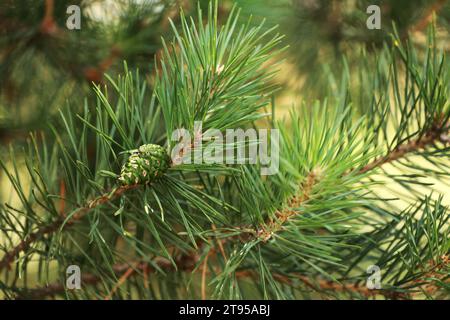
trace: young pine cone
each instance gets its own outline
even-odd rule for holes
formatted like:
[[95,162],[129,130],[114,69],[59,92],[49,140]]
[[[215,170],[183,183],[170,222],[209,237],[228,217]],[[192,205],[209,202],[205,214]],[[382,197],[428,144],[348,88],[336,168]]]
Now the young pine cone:
[[138,150],[133,150],[127,161],[122,167],[119,181],[124,185],[144,184],[148,184],[154,181],[165,173],[170,166],[171,160],[168,154],[164,148],[158,145],[152,144],[141,145]]

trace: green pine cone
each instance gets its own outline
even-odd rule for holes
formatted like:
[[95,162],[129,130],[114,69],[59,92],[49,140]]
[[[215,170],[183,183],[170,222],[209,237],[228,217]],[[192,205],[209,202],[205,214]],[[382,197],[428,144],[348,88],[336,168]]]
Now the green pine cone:
[[139,147],[139,150],[134,150],[122,168],[119,180],[123,185],[148,184],[154,181],[165,173],[170,166],[171,160],[168,154],[164,148],[158,145],[152,144],[147,144]]

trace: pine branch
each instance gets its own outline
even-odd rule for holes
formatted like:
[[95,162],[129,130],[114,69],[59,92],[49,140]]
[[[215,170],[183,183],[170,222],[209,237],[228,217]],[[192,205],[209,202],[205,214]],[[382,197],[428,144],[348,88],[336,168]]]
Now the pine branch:
[[[279,282],[293,287],[297,286],[294,280],[298,280],[308,287],[318,292],[348,293],[361,295],[367,298],[371,297],[382,296],[391,299],[409,299],[415,295],[421,294],[421,291],[409,292],[402,292],[397,289],[370,289],[363,283],[361,284],[342,281],[338,282],[317,278],[313,278],[297,273],[284,274],[276,273],[272,276]],[[120,277],[118,284],[122,285],[127,278],[134,276],[144,276],[149,274],[158,272],[157,269],[149,266],[148,262],[141,260],[135,262],[118,264],[113,266],[114,273]],[[165,258],[159,257],[152,260],[161,269],[166,272],[192,272],[198,260],[198,256],[194,251],[194,254],[183,255],[177,261],[176,269],[171,262]],[[47,297],[52,297],[64,293],[66,289],[64,285],[60,283],[54,283],[44,287],[36,288],[25,290],[16,296],[17,299],[41,299]],[[450,259],[446,256],[442,256],[440,262],[429,262],[432,266],[431,270],[427,272],[419,279],[412,281],[414,283],[419,283],[419,287],[429,294],[435,293],[438,289],[434,284],[422,283],[422,279],[443,277],[436,274],[437,272],[444,269],[450,265]],[[101,281],[101,278],[92,274],[83,274],[81,282],[84,286],[95,285]],[[241,270],[235,273],[238,279],[251,278],[257,280],[260,275],[254,270]],[[110,299],[119,286],[115,286],[111,291],[106,298]],[[208,271],[207,268],[202,268],[202,280]],[[205,258],[202,263],[206,264],[207,258]],[[405,289],[409,285],[403,285]],[[206,296],[203,292],[202,296]]]
[[439,257],[439,261],[429,261],[430,269],[423,274],[419,279],[412,281],[414,284],[418,284],[419,288],[428,295],[431,295],[437,292],[440,288],[434,283],[427,283],[425,279],[436,279],[445,283],[450,283],[449,274],[443,275],[439,273],[444,270],[450,266],[450,255],[444,255]]
[[[408,299],[422,294],[435,295],[441,287],[440,283],[448,283],[448,270],[450,260],[447,254],[440,255],[439,247],[427,245],[427,243],[422,243],[426,249],[424,258],[429,259],[426,263],[419,263],[416,268],[424,271],[409,275],[403,280],[399,282],[394,273],[391,280],[385,283],[385,289],[379,290],[369,290],[360,282],[361,277],[357,277],[353,280],[344,277],[338,281],[325,280],[322,278],[307,276],[298,272],[288,272],[281,274],[279,270],[274,270],[272,277],[277,281],[296,288],[297,283],[293,280],[299,280],[318,293],[348,293],[366,297],[381,295],[391,299]],[[128,278],[142,275],[145,282],[149,273],[158,272],[191,272],[197,269],[201,261],[200,256],[204,256],[203,261],[202,277],[206,276],[205,257],[214,254],[221,254],[226,261],[226,256],[223,252],[223,244],[209,247],[206,256],[198,251],[189,251],[176,258],[174,263],[163,257],[153,258],[151,264],[155,267],[148,269],[149,260],[143,259],[125,264],[114,265],[112,269],[120,279],[114,286],[112,291],[116,291]],[[436,208],[432,210],[426,208],[431,204],[425,200],[417,209],[404,211],[408,229],[417,225],[412,218],[425,203],[426,207],[423,209],[426,215],[425,219],[421,216],[417,224],[424,225],[425,231],[417,230],[418,234],[414,235],[409,234],[407,230],[404,230],[407,244],[412,238],[414,242],[420,242],[421,237],[424,233],[428,234],[425,225],[434,229],[436,225],[443,227],[446,220],[445,208],[436,203]],[[38,298],[40,294],[54,295],[64,293],[64,287],[57,284],[52,284],[46,288],[20,289],[11,290],[18,292],[20,297],[25,298],[29,295]],[[252,278],[256,281],[261,276],[253,267],[244,266],[234,273],[238,279]],[[103,280],[90,274],[83,274],[83,285],[94,285]],[[218,266],[212,266],[216,273],[222,273]],[[401,241],[397,246],[402,248],[406,245]],[[439,256],[427,255],[430,250]],[[417,245],[411,244],[409,246],[420,250]],[[380,259],[390,261],[387,256]],[[383,268],[392,269],[384,264]],[[199,245],[200,249],[204,248],[203,244]],[[389,251],[397,251],[395,247]],[[397,234],[396,238],[403,238]],[[427,240],[435,243],[433,239]],[[405,270],[400,266],[400,271]],[[404,220],[400,218],[399,223]],[[111,292],[107,297],[112,296]],[[433,224],[429,225],[430,220]]]
[[[257,230],[253,230],[251,226],[243,227],[237,229],[254,235],[265,243],[271,239],[273,234],[282,230],[284,224],[290,219],[300,212],[292,209],[299,207],[309,199],[313,187],[317,182],[321,175],[321,170],[315,169],[310,172],[307,176],[299,191],[300,195],[295,195],[287,201],[288,207],[280,210],[275,213],[275,219],[272,218]],[[357,174],[361,175],[387,164],[398,160],[412,153],[428,147],[437,142],[441,142],[445,144],[449,142],[447,134],[449,130],[448,126],[442,126],[442,124],[434,125],[424,134],[416,139],[407,142],[398,146],[392,151],[386,155],[371,162],[360,169],[354,169],[345,175],[353,174]]]
[[400,145],[383,157],[379,158],[368,164],[358,171],[363,174],[383,165],[396,161],[412,153],[426,148],[436,143],[436,142],[440,142],[445,144],[449,143],[449,139],[448,134],[449,130],[449,126],[444,126],[442,124],[434,125],[424,134],[417,138]]
[[41,33],[47,35],[52,35],[60,31],[60,30],[56,23],[54,19],[54,0],[45,0],[45,12],[43,20],[41,24],[40,29]]
[[433,15],[438,14],[440,10],[444,7],[447,1],[448,0],[436,0],[436,1],[432,3],[426,12],[423,16],[417,23],[413,25],[411,29],[413,32],[417,31],[421,31],[425,29],[430,23],[433,17]]
[[[368,177],[376,169],[415,154],[434,157],[430,162],[444,158],[449,140],[445,65],[426,62],[424,77],[413,54],[404,54],[407,76],[405,91],[401,90],[400,73],[394,58],[382,66],[391,70],[395,104],[390,104],[390,89],[375,81],[373,91],[373,105],[365,118],[355,121],[346,98],[331,106],[317,104],[323,111],[309,110],[301,115],[292,114],[293,124],[283,131],[279,170],[276,175],[262,178],[256,166],[241,166],[213,169],[203,164],[180,166],[168,172],[158,184],[129,195],[124,193],[139,186],[132,179],[129,186],[110,188],[124,154],[140,145],[156,144],[166,151],[171,152],[170,133],[179,128],[195,130],[195,121],[204,121],[204,129],[219,128],[221,132],[243,124],[248,125],[263,116],[258,111],[268,103],[268,97],[275,89],[271,82],[273,74],[260,67],[270,59],[272,51],[279,45],[280,37],[276,36],[265,45],[260,42],[268,35],[259,27],[238,29],[235,8],[224,28],[217,28],[217,9],[211,5],[207,24],[200,16],[198,23],[181,16],[181,31],[173,26],[175,37],[170,45],[165,44],[155,89],[149,108],[140,84],[127,77],[111,84],[118,101],[115,107],[110,101],[108,92],[97,87],[99,99],[96,108],[85,103],[85,114],[76,121],[74,114],[63,115],[64,133],[54,126],[57,142],[49,158],[47,145],[35,146],[26,159],[26,166],[32,182],[24,188],[17,164],[11,172],[2,164],[22,203],[21,209],[6,203],[0,222],[9,245],[1,246],[5,254],[0,261],[0,271],[9,270],[15,261],[18,267],[13,282],[5,273],[6,284],[0,281],[0,288],[8,295],[13,291],[23,298],[53,296],[65,293],[72,296],[62,283],[40,288],[14,287],[20,271],[29,271],[28,263],[37,255],[40,263],[49,262],[49,256],[63,269],[66,262],[79,261],[82,268],[91,272],[82,275],[82,284],[96,288],[104,285],[101,298],[109,299],[122,296],[122,284],[141,289],[140,276],[147,287],[149,273],[169,273],[182,278],[201,270],[200,295],[207,299],[208,276],[214,277],[215,294],[239,297],[245,292],[236,281],[252,279],[264,297],[289,298],[309,287],[314,293],[362,297],[384,296],[395,299],[409,298],[419,293],[440,296],[446,293],[447,274],[448,232],[443,230],[445,209],[417,206],[412,214],[387,210],[375,217],[366,214],[382,199],[372,197]],[[375,262],[386,271],[386,289],[371,291],[361,282],[365,275],[347,277],[361,271],[367,262]],[[94,78],[108,68],[116,57],[114,51],[93,74]],[[149,171],[134,168],[131,161],[124,165],[130,173],[146,177]],[[51,21],[53,1],[47,1],[46,20]],[[424,261],[441,256],[443,261],[424,266]],[[70,232],[57,233],[76,225],[76,237]],[[392,140],[388,131],[392,123],[396,132]],[[88,288],[79,295],[98,295]],[[386,153],[380,153],[380,143],[386,143]],[[87,214],[90,223],[78,224]],[[378,93],[387,100],[377,103]],[[234,176],[225,176],[231,171],[242,174]],[[416,212],[428,219],[415,219]],[[370,233],[358,228],[367,225]],[[111,191],[90,200],[107,189]],[[401,173],[400,182],[409,175]],[[198,140],[204,138],[192,131]],[[181,288],[176,282],[174,292]],[[443,121],[434,120],[441,114]]]
[[140,185],[130,185],[128,186],[122,186],[115,189],[111,193],[106,193],[90,201],[85,205],[75,210],[69,215],[63,214],[57,219],[48,225],[41,227],[36,231],[30,234],[27,238],[22,240],[20,243],[5,254],[0,262],[0,271],[6,268],[9,269],[15,258],[22,252],[28,250],[33,243],[39,240],[44,236],[56,233],[61,227],[65,228],[74,225],[76,222],[81,220],[89,211],[113,200],[119,197],[126,192],[140,187]]
[[[357,294],[366,298],[378,296],[383,296],[393,299],[407,298],[407,295],[398,292],[394,292],[386,289],[370,289],[364,284],[340,282],[335,282],[322,279],[313,279],[310,277],[296,273],[291,273],[287,275],[276,273],[272,275],[276,280],[295,288],[295,280],[298,280],[308,287],[317,292],[349,293],[353,294]],[[236,276],[240,278],[250,277],[258,280],[259,276],[254,270],[237,271]]]
[[[189,51],[189,57],[194,57],[200,47],[205,51],[205,56],[212,55],[211,51],[218,55],[222,55],[224,59],[229,59],[230,63],[219,77],[215,74],[215,67],[212,74],[208,74],[215,86],[220,84],[222,91],[210,97],[206,96],[207,101],[203,101],[204,94],[210,92],[202,88],[195,88],[201,92],[203,104],[201,108],[196,102],[192,107],[202,118],[209,117],[210,121],[222,122],[223,128],[227,128],[236,123],[242,123],[262,117],[254,112],[262,107],[259,95],[267,95],[267,91],[274,88],[264,83],[271,77],[260,69],[261,64],[270,58],[268,51],[277,45],[281,38],[277,35],[263,47],[256,46],[263,36],[267,36],[271,32],[259,33],[261,27],[249,29],[245,38],[236,38],[230,37],[237,22],[238,14],[231,14],[222,34],[217,29],[213,30],[216,35],[201,32],[198,36],[194,25],[189,27],[187,19],[182,16],[182,22],[188,35],[184,37],[184,44],[177,33],[177,38],[182,49]],[[79,220],[90,210],[111,200],[121,195],[126,191],[137,186],[120,187],[111,194],[106,194],[92,200],[84,206],[78,209],[67,218],[63,215],[55,221],[46,226],[40,228],[5,254],[0,263],[0,270],[7,268],[20,253],[27,250],[36,241],[46,235],[53,234],[63,226],[70,225]],[[166,104],[167,100],[174,98],[171,94],[172,79],[166,79],[167,73],[160,77],[161,82],[156,85],[157,91],[161,94],[159,103],[164,106],[167,112],[179,114],[179,110],[174,111],[176,104]],[[211,4],[209,10],[209,28],[217,28],[217,2],[214,10]],[[109,114],[116,125],[117,119],[104,95],[98,89],[98,93],[107,105]],[[171,64],[170,54],[166,49],[166,57],[170,66],[174,68],[173,73],[180,77],[183,73]],[[220,52],[216,52],[217,48],[203,48],[204,43],[212,43],[212,41],[220,43]],[[133,146],[129,137],[120,127],[119,131],[129,147]],[[195,74],[200,72],[196,65],[202,65],[203,62],[196,61],[189,64],[189,68],[195,68]],[[232,107],[241,111],[232,112],[232,116],[220,111],[224,108],[231,111]],[[236,90],[240,90],[239,99],[229,93]],[[185,117],[185,124],[193,122],[191,118]],[[215,66],[218,61],[207,61],[211,66]],[[173,126],[168,124],[167,130],[174,130]],[[199,26],[200,30],[206,28],[201,22]],[[73,128],[67,128],[69,134],[72,135]],[[206,103],[211,99],[216,102],[213,104]],[[243,108],[245,100],[248,107]],[[47,4],[52,6],[52,1]],[[191,42],[195,38],[195,44]],[[183,61],[183,57],[177,57]],[[248,95],[248,99],[242,98]],[[192,93],[187,91],[187,95]],[[166,99],[161,99],[163,95]]]
[[[127,275],[127,278],[133,276],[146,276],[152,273],[158,272],[158,268],[165,272],[175,272],[180,271],[185,272],[189,272],[193,271],[198,260],[198,255],[195,253],[181,255],[176,261],[176,267],[168,259],[161,257],[157,257],[151,260],[157,268],[150,266],[148,261],[144,260],[133,261],[125,263],[120,263],[111,267],[115,275],[121,278]],[[63,283],[58,282],[42,287],[27,289],[22,289],[16,294],[16,299],[42,299],[42,298],[55,296],[64,293],[66,289]],[[89,273],[83,273],[81,277],[81,284],[84,286],[96,285],[101,282],[103,278],[101,276]],[[106,298],[111,298],[118,287],[115,286]],[[121,280],[117,283],[120,284]]]
[[310,198],[313,186],[315,185],[320,178],[322,173],[320,169],[313,169],[307,176],[305,180],[302,184],[300,188],[300,196],[296,195],[289,199],[288,203],[288,207],[278,211],[275,214],[275,219],[271,218],[269,222],[265,224],[256,232],[257,238],[261,239],[264,243],[271,239],[272,235],[282,230],[284,224],[290,219],[299,213],[298,211],[291,209],[294,208],[298,208],[299,207]]
[[104,76],[107,71],[122,55],[121,49],[115,46],[110,49],[109,55],[101,61],[99,62],[98,66],[94,67],[86,68],[84,71],[84,76],[87,81],[91,83],[100,84]]

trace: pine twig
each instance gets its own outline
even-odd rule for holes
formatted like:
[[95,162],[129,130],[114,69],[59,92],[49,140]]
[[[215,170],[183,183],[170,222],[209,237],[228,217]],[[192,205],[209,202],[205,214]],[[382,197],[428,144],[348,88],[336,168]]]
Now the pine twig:
[[84,206],[77,209],[75,211],[68,220],[66,214],[62,214],[56,220],[49,224],[40,228],[21,241],[20,243],[11,250],[5,254],[0,262],[0,271],[6,268],[9,269],[14,260],[20,253],[26,251],[37,240],[47,235],[53,234],[58,231],[62,227],[68,227],[81,220],[88,212],[97,207],[111,201],[125,193],[127,191],[138,188],[140,185],[132,185],[128,186],[120,186],[111,193],[106,193],[90,201]]
[[359,174],[363,174],[368,172],[372,170],[385,164],[393,162],[402,158],[411,153],[419,150],[424,149],[429,146],[436,142],[448,143],[448,137],[446,134],[450,128],[439,129],[437,126],[433,126],[428,132],[414,140],[405,143],[398,146],[392,151],[383,157],[379,158],[368,164],[358,171]]
[[[318,181],[322,173],[319,167],[309,173],[306,178],[300,189],[301,195],[295,195],[289,199],[287,208],[279,210],[275,214],[275,219],[271,219],[263,225],[256,231],[250,227],[238,229],[246,233],[254,234],[257,238],[261,239],[264,243],[271,239],[274,234],[282,230],[284,224],[300,212],[292,208],[297,208],[309,200],[313,187]],[[421,136],[414,140],[409,141],[396,147],[395,149],[384,156],[376,159],[360,169],[354,169],[345,174],[348,175],[353,173],[364,174],[384,165],[398,160],[412,153],[425,148],[437,142],[440,142],[445,144],[450,142],[448,135],[449,127],[443,126],[441,122],[436,120],[437,124],[432,126],[430,130]]]
[[40,28],[41,33],[47,35],[52,35],[58,32],[60,30],[59,29],[54,19],[54,0],[46,0],[45,3],[45,13]]
[[205,257],[204,261],[203,262],[202,268],[201,287],[201,294],[202,300],[206,300],[206,278],[207,270],[208,264],[207,266],[209,256],[211,252],[208,252]]
[[300,213],[292,208],[297,208],[307,201],[310,198],[313,187],[317,182],[320,178],[321,174],[321,170],[316,168],[309,173],[306,178],[300,189],[302,195],[298,196],[296,195],[288,200],[288,207],[278,211],[275,214],[275,219],[270,219],[270,221],[263,226],[257,232],[257,237],[263,241],[263,242],[267,242],[274,234],[282,229],[284,224],[294,216]]
[[122,56],[121,50],[117,46],[113,46],[110,50],[109,55],[105,58],[95,67],[89,67],[83,70],[84,77],[88,82],[92,82],[98,84],[102,82],[104,75],[107,71],[115,62],[118,59]]
[[120,278],[118,281],[107,296],[106,295],[105,300],[111,300],[111,299],[120,286],[125,283],[127,279],[135,273],[135,268],[134,266],[130,266]]
[[[300,281],[308,287],[316,291],[350,292],[359,294],[363,296],[368,297],[379,295],[383,295],[383,290],[370,290],[365,286],[354,283],[349,284],[341,283],[320,279],[313,280],[309,277],[296,273],[289,274],[289,276],[277,273],[273,274],[273,278],[282,283],[292,286],[295,284],[293,278]],[[241,278],[245,278],[250,277],[255,279],[259,277],[257,273],[253,270],[244,270],[236,273],[236,277]]]
[[[409,297],[409,294],[392,291],[388,289],[376,289],[372,290],[361,284],[353,283],[337,282],[321,279],[314,279],[298,273],[291,273],[287,275],[276,273],[272,276],[279,282],[292,286],[296,285],[294,280],[298,280],[308,287],[316,291],[328,291],[344,293],[347,292],[357,294],[366,297],[384,296],[393,299],[405,299]],[[114,293],[127,279],[134,276],[138,276],[142,273],[145,280],[147,275],[157,270],[148,266],[148,262],[142,261],[132,263],[120,264],[113,266],[114,273],[121,277],[110,293],[106,298],[111,299]],[[64,284],[55,283],[44,287],[29,289],[17,295],[16,299],[39,299],[64,293],[65,289]],[[195,264],[194,255],[188,254],[177,259],[177,270],[167,259],[161,258],[153,259],[160,269],[167,271],[193,272]],[[87,274],[82,276],[82,285],[95,285],[101,281],[99,277],[92,274]],[[251,278],[256,279],[259,277],[255,270],[241,270],[236,273],[236,277],[240,279]],[[204,269],[202,269],[202,299],[206,300],[206,293],[204,283],[206,283],[206,275],[208,271],[204,264]]]
[[[128,278],[142,274],[146,280],[148,275],[157,271],[156,268],[150,266],[147,260],[139,260],[128,263],[115,264],[112,268],[115,274],[120,277],[119,280],[106,298],[111,299],[113,295],[118,289]],[[173,272],[177,271],[190,272],[194,270],[198,257],[198,256],[195,252],[182,255],[176,260],[176,269],[170,261],[165,258],[157,257],[153,259],[154,264],[159,268],[167,272]],[[53,297],[66,291],[64,284],[60,282],[41,287],[30,289],[23,289],[16,295],[16,299],[41,299],[47,297]],[[96,275],[89,273],[81,275],[81,285],[95,285],[101,282],[102,278]]]
[[422,283],[422,279],[433,278],[441,280],[444,278],[439,272],[446,268],[450,265],[450,255],[444,255],[439,258],[439,261],[429,261],[430,269],[425,274],[421,276],[421,279],[415,280],[414,279],[414,283],[419,283],[419,287],[425,292],[429,295],[431,295],[438,291],[439,287],[432,283],[431,284],[427,283]]
[[417,31],[421,31],[430,23],[432,19],[434,14],[439,12],[444,6],[445,5],[447,0],[436,0],[430,7],[427,11],[425,15],[411,28],[413,32]]

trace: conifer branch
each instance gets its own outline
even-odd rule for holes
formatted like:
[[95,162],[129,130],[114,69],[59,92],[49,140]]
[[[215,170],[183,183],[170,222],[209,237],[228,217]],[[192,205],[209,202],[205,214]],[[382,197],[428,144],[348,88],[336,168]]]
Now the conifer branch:
[[[308,287],[316,291],[331,291],[337,293],[349,293],[358,294],[367,298],[378,296],[383,296],[390,299],[408,299],[415,295],[420,294],[422,291],[408,292],[410,293],[396,291],[388,289],[369,289],[364,283],[360,284],[355,282],[337,282],[316,278],[316,279],[297,273],[284,274],[276,273],[272,276],[279,282],[292,286],[296,285],[294,280],[298,280]],[[114,273],[121,278],[117,284],[108,295],[106,299],[111,299],[114,293],[127,278],[141,275],[145,277],[149,274],[157,272],[157,269],[150,267],[147,261],[142,260],[134,262],[118,264],[113,266]],[[175,270],[173,263],[164,258],[160,257],[153,259],[153,262],[161,269],[166,272],[191,272],[195,269],[195,265],[198,260],[198,254],[192,254],[182,255],[176,262],[177,266]],[[445,255],[441,257],[439,262],[430,261],[431,269],[420,278],[411,282],[415,283],[419,283],[419,287],[428,294],[434,294],[438,289],[435,284],[421,284],[422,279],[433,278],[443,278],[436,273],[444,269],[450,265],[450,261],[449,256]],[[30,289],[16,295],[18,299],[40,299],[46,297],[51,297],[63,293],[65,289],[64,285],[60,283],[54,283],[47,286]],[[101,280],[98,276],[91,274],[83,274],[82,279],[82,285],[97,285]],[[251,278],[258,279],[259,275],[255,270],[241,270],[236,273],[236,277],[240,279]],[[202,284],[207,272],[206,264],[207,258],[205,258],[202,270]],[[215,250],[213,248],[207,256]],[[206,294],[202,292],[202,297]]]
[[41,227],[37,230],[29,235],[26,239],[23,239],[20,243],[5,254],[0,262],[0,271],[6,268],[9,269],[14,260],[20,253],[28,250],[32,244],[44,236],[54,234],[62,227],[69,227],[75,224],[76,222],[81,220],[88,212],[97,207],[113,200],[130,190],[138,188],[140,185],[131,185],[127,186],[122,186],[117,188],[112,192],[104,194],[90,201],[84,206],[80,207],[73,212],[67,220],[67,214],[62,214],[56,220],[49,224]]
[[418,285],[420,289],[422,289],[426,294],[431,295],[436,293],[440,288],[433,283],[423,283],[423,279],[436,279],[445,283],[450,283],[449,273],[445,275],[439,273],[444,270],[448,267],[450,267],[450,255],[442,255],[438,261],[429,261],[428,264],[430,268],[427,272],[418,279],[414,279],[413,283]]
[[52,35],[59,31],[59,29],[54,19],[54,0],[45,0],[45,12],[43,20],[41,24],[40,29],[41,33],[45,34],[46,35]]
[[83,73],[85,78],[88,82],[92,82],[96,84],[100,84],[107,70],[122,56],[122,51],[116,46],[112,46],[108,56],[98,63],[99,66],[86,68]]
[[274,219],[272,218],[263,226],[256,232],[258,238],[265,242],[272,238],[273,234],[274,234],[282,230],[284,224],[290,219],[300,212],[292,209],[300,207],[303,204],[310,199],[311,194],[313,187],[318,181],[321,175],[321,170],[317,168],[309,173],[305,179],[300,188],[300,196],[296,195],[288,200],[288,207],[277,211]]
[[[275,280],[290,286],[295,286],[295,280],[298,280],[308,287],[317,292],[324,291],[332,291],[336,293],[354,293],[368,298],[380,295],[393,298],[402,296],[404,296],[387,290],[370,290],[365,284],[337,282],[321,279],[315,279],[296,273],[285,275],[277,273],[273,274]],[[250,277],[256,279],[260,276],[255,271],[251,270],[238,271],[236,275],[239,278],[243,278]]]
[[415,31],[421,31],[425,29],[428,26],[432,19],[434,14],[438,13],[445,5],[447,1],[448,0],[436,0],[436,1],[432,3],[426,12],[426,14],[415,24],[413,26],[411,30],[414,32]]
[[[242,228],[238,228],[241,232],[252,234],[264,242],[270,240],[274,234],[282,230],[285,223],[300,212],[293,209],[299,207],[309,200],[313,187],[320,179],[322,173],[320,168],[316,168],[309,173],[301,186],[299,191],[300,195],[295,195],[287,201],[287,207],[276,211],[275,218],[271,218],[256,231],[249,226]],[[384,165],[398,160],[410,154],[424,149],[438,142],[445,144],[449,143],[449,138],[448,134],[449,128],[449,124],[444,124],[440,118],[432,125],[430,129],[417,138],[399,145],[385,156],[378,158],[374,160],[360,169],[354,169],[344,175],[355,174],[362,175],[371,171]]]
[[[105,299],[111,299],[114,293],[123,282],[130,277],[141,275],[145,277],[158,271],[155,267],[150,266],[149,262],[145,260],[139,260],[126,263],[120,263],[111,267],[116,276],[120,277],[119,281],[114,287]],[[189,272],[193,271],[198,260],[198,256],[194,251],[193,255],[192,253],[182,255],[177,259],[175,261],[176,267],[168,259],[161,257],[157,257],[151,260],[159,269],[165,272],[177,272],[175,271]],[[45,297],[53,296],[61,294],[65,291],[64,283],[58,282],[46,286],[29,289],[24,289],[19,292],[16,297],[18,299],[41,299]],[[101,277],[90,273],[86,273],[81,275],[81,285],[96,285],[102,281]]]
[[383,157],[379,158],[368,164],[358,171],[358,173],[363,174],[371,171],[376,168],[395,161],[400,159],[414,152],[424,149],[433,144],[437,142],[440,142],[445,144],[449,142],[448,131],[449,133],[449,125],[444,126],[444,125],[438,123],[437,125],[433,125],[427,132],[415,139],[404,143],[399,145],[393,150]]
[[23,239],[20,243],[5,254],[0,262],[0,271],[6,268],[9,269],[15,258],[22,252],[26,251],[34,242],[38,240],[42,237],[46,235],[55,233],[58,229],[63,223],[65,219],[59,218],[52,223],[43,227],[39,228],[38,230],[31,234],[25,239]]
[[[422,196],[430,182],[425,176],[444,181],[448,176],[449,132],[447,59],[437,51],[435,31],[430,29],[428,43],[417,52],[401,41],[404,29],[395,32],[394,46],[386,45],[374,61],[364,54],[360,61],[361,67],[330,70],[327,74],[330,84],[319,98],[314,107],[291,111],[289,122],[272,123],[271,128],[280,130],[282,145],[277,150],[277,173],[264,177],[258,165],[192,163],[181,166],[164,160],[181,144],[172,134],[181,128],[191,135],[177,154],[183,160],[195,146],[211,141],[201,133],[216,130],[222,133],[232,129],[256,127],[270,103],[270,97],[278,88],[274,69],[265,68],[281,49],[281,36],[272,32],[276,29],[250,23],[240,26],[239,9],[233,7],[225,24],[219,27],[219,1],[210,2],[205,20],[199,3],[197,18],[181,15],[168,23],[162,22],[161,31],[169,26],[173,29],[173,41],[144,45],[142,39],[158,35],[146,27],[178,12],[169,1],[161,1],[163,8],[130,6],[131,20],[124,14],[125,29],[119,28],[112,41],[91,41],[93,48],[102,47],[106,55],[81,56],[69,65],[92,67],[70,69],[79,81],[85,79],[98,83],[107,78],[112,86],[96,87],[97,105],[87,98],[82,114],[69,108],[61,114],[63,122],[49,126],[55,135],[49,143],[32,140],[21,154],[25,164],[14,162],[15,152],[12,147],[10,162],[0,162],[21,204],[6,202],[0,209],[0,228],[3,232],[0,261],[0,294],[9,297],[41,299],[47,297],[118,299],[150,297],[168,299],[190,296],[189,277],[199,279],[197,298],[289,298],[332,297],[404,299],[448,297],[449,293],[448,210],[439,200]],[[65,6],[52,0],[44,0],[35,8],[45,9],[45,14],[32,16],[33,32],[19,44],[32,49],[43,39],[54,45],[72,35],[56,24],[57,13]],[[137,65],[129,52],[143,53],[138,58],[155,57],[155,78],[147,84],[139,73],[134,78],[128,71],[116,81],[103,74],[120,58],[126,58],[134,70]],[[408,194],[398,191],[401,201],[421,200],[402,212],[371,189],[377,182],[369,176],[379,172],[408,190]],[[80,265],[82,290],[71,292],[65,283],[65,268],[68,263]],[[383,271],[383,289],[370,290],[366,285],[364,268],[371,263]],[[419,19],[418,28],[422,28],[446,0],[435,0]],[[55,66],[64,65],[63,52],[42,51]],[[33,271],[37,262],[38,288],[19,278]],[[154,186],[151,179],[171,166],[174,170]],[[164,151],[154,167],[150,159],[156,146]],[[123,154],[130,154],[118,177],[116,170]],[[379,169],[387,164],[403,166],[401,172]],[[104,187],[107,177],[119,178],[119,183]],[[358,86],[351,84],[356,68],[360,74]],[[54,275],[59,275],[58,283],[43,282]],[[127,38],[131,33],[139,33],[138,42]],[[12,61],[15,55],[6,47],[7,58]],[[148,184],[152,186],[145,190],[128,191]],[[358,120],[351,105],[359,108]],[[340,80],[334,75],[336,71],[343,74]],[[168,290],[152,290],[159,285]],[[15,44],[14,35],[7,44]],[[149,83],[153,93],[146,92]],[[415,162],[417,156],[426,161]]]

